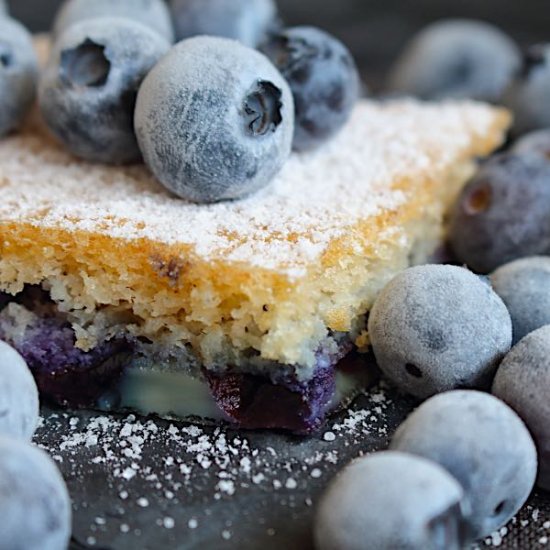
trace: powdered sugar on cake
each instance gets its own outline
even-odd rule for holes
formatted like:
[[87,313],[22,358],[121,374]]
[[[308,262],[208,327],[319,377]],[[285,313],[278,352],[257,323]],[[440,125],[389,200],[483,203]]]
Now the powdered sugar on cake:
[[[170,245],[190,246],[194,253],[205,259],[223,258],[227,262],[246,262],[257,267],[300,273],[307,264],[319,258],[331,240],[343,234],[355,223],[400,207],[407,199],[407,194],[396,186],[417,180],[444,178],[455,163],[464,162],[469,156],[486,153],[495,143],[494,131],[503,131],[502,112],[488,106],[469,102],[429,105],[407,100],[380,105],[365,101],[357,106],[351,121],[336,139],[314,153],[292,156],[281,173],[268,188],[244,200],[210,205],[195,205],[173,197],[140,166],[121,168],[87,164],[70,156],[44,135],[43,130],[31,123],[25,133],[0,142],[0,182],[3,200],[0,206],[0,223],[8,221],[27,222],[41,227],[88,231],[130,240],[143,238]],[[482,145],[493,132],[493,142]],[[415,184],[404,187],[414,194]]]

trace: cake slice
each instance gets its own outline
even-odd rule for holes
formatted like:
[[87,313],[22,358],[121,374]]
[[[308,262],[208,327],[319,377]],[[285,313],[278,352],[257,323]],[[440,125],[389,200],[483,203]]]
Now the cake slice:
[[16,347],[28,361],[44,396],[64,405],[110,409],[130,408],[149,414],[222,418],[244,427],[284,428],[303,433],[316,428],[347,391],[351,377],[368,378],[369,364],[355,353],[367,350],[366,318],[378,291],[392,276],[410,265],[428,261],[445,237],[445,213],[474,170],[477,158],[490,154],[502,141],[510,121],[506,111],[470,101],[428,104],[407,100],[379,104],[362,101],[340,135],[317,152],[293,156],[270,187],[242,201],[197,206],[169,195],[142,166],[118,168],[82,163],[61,150],[45,133],[38,121],[31,122],[23,133],[0,142],[0,234],[0,284],[3,306],[0,316],[0,337]]

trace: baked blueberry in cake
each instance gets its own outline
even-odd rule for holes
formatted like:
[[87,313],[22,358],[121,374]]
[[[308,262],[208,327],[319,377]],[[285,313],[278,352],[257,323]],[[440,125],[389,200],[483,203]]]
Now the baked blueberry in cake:
[[[229,421],[246,428],[280,428],[302,433],[317,429],[329,412],[375,376],[368,350],[367,316],[378,292],[399,271],[432,258],[445,239],[448,209],[475,170],[477,159],[488,155],[501,144],[511,118],[503,109],[467,101],[430,104],[410,99],[384,103],[359,100],[327,133],[332,138],[320,143],[317,132],[313,151],[291,153],[295,119],[305,122],[284,77],[265,56],[226,38],[193,38],[179,43],[143,78],[139,64],[121,66],[117,47],[96,33],[93,43],[86,42],[86,33],[97,27],[97,18],[77,23],[85,48],[71,42],[70,79],[51,80],[52,71],[68,70],[63,47],[54,48],[41,89],[41,110],[48,87],[55,85],[59,103],[76,90],[92,105],[108,93],[125,93],[110,81],[122,73],[138,87],[134,126],[146,165],[101,165],[84,147],[70,153],[47,130],[36,112],[19,133],[0,141],[0,177],[3,201],[0,205],[0,287],[2,294],[0,337],[18,350],[30,366],[43,397],[63,405],[111,410],[128,409],[174,417],[196,416]],[[322,81],[315,72],[342,62],[338,56],[308,63],[302,77]],[[75,117],[70,129],[85,138],[94,128]],[[78,33],[69,27],[58,39],[58,45]],[[355,75],[346,94],[357,96]],[[110,164],[128,161],[113,155]]]

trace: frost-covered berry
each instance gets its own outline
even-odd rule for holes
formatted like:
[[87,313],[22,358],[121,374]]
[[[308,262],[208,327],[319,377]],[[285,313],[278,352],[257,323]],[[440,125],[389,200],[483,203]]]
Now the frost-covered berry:
[[216,37],[197,37],[179,42],[150,72],[140,89],[136,106],[135,127],[140,147],[147,165],[162,184],[178,196],[196,202],[212,202],[243,197],[267,185],[284,164],[290,154],[294,123],[294,107],[291,92],[285,80],[265,56],[233,40]]
[[28,443],[6,437],[0,435],[0,516],[1,520],[0,539],[0,548],[8,550],[65,550],[68,546],[71,530],[71,508],[69,496],[63,480],[55,465],[46,453]]
[[380,293],[370,313],[368,331],[376,359],[383,373],[403,391],[422,398],[451,389],[489,387],[498,364],[510,348],[512,336],[510,316],[504,304],[487,283],[466,269],[448,265],[427,265],[408,269],[395,277]]
[[169,9],[163,0],[65,0],[56,15],[53,27],[53,34],[56,39],[70,26],[84,20],[101,17],[122,17],[131,19],[141,23],[161,34],[171,44],[174,40],[174,31]]
[[31,373],[22,357],[10,346],[4,342],[0,341],[0,434],[7,435],[23,439],[31,439],[37,426],[39,413],[39,400],[37,387]]
[[409,416],[396,432],[391,443],[390,449],[420,456],[438,463],[460,482],[471,507],[471,515],[468,520],[470,531],[476,539],[488,535],[510,520],[526,501],[534,486],[537,469],[537,454],[535,446],[527,428],[515,412],[501,401],[488,394],[475,391],[452,391],[435,396],[425,402]]
[[235,39],[250,47],[256,47],[266,36],[269,32],[278,26],[277,8],[274,0],[171,0],[170,6],[172,11],[177,39],[181,40],[200,35],[209,35]]
[[539,471],[537,484],[545,490],[550,490],[550,401],[548,397],[550,393],[550,325],[546,325],[524,337],[509,353],[502,362],[495,377],[492,392],[514,409],[527,425],[536,442],[539,456]]
[[550,257],[529,257],[506,264],[495,271],[490,278],[494,290],[503,300],[511,315],[513,328],[513,340],[515,344],[529,333],[545,325],[550,324]]
[[550,253],[550,163],[535,155],[521,155],[511,153],[498,155],[486,162],[465,188],[456,203],[452,213],[449,234],[450,244],[458,260],[477,272],[488,273],[508,262],[523,257]]
[[289,83],[295,101],[295,130],[293,148],[299,151],[310,150],[320,145],[337,133],[349,119],[354,106],[359,96],[360,80],[357,68],[350,52],[340,41],[322,30],[312,27],[293,27],[272,35],[261,49],[272,61]]
[[519,154],[533,154],[540,156],[549,161],[550,161],[550,128],[532,132],[523,136],[514,145],[513,152]]
[[450,19],[431,24],[414,37],[394,66],[390,74],[389,87],[392,91],[417,96],[423,99],[470,98],[495,102],[499,101],[520,64],[520,54],[517,46],[508,36],[494,26],[481,21],[460,19]]
[[69,151],[86,160],[115,164],[134,162],[140,159],[140,153],[134,132],[133,121],[137,91],[144,77],[169,48],[168,41],[150,28],[130,19],[118,18],[95,18],[73,24],[59,37],[40,84],[39,101],[43,116],[50,129]]
[[535,130],[550,127],[550,43],[532,46],[527,52],[524,58],[523,69],[516,78],[506,94],[505,103],[514,113],[514,125],[513,129],[516,134],[521,134]]
[[18,128],[29,111],[34,101],[38,76],[37,61],[31,35],[21,24],[7,17],[0,17],[0,137],[1,137]]
[[317,550],[358,550],[371,549],[382,550],[407,549],[460,550],[468,541],[463,527],[464,515],[468,513],[467,504],[463,503],[463,491],[458,482],[440,466],[427,460],[412,455],[391,451],[385,451],[354,461],[334,479],[321,499],[315,518],[314,529],[315,542]]
[[3,15],[8,13],[8,8],[6,2],[6,0],[0,0],[0,14]]

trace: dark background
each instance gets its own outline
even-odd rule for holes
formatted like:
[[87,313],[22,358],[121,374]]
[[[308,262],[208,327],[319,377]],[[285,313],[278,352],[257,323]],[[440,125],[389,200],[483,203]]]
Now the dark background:
[[[363,72],[375,79],[380,76],[402,47],[407,38],[426,23],[443,17],[476,17],[500,25],[523,45],[530,43],[550,40],[550,2],[546,0],[349,0],[278,0],[283,18],[288,25],[307,24],[323,27],[343,39],[353,52]],[[34,31],[47,29],[60,0],[8,0],[13,15],[21,19]]]

